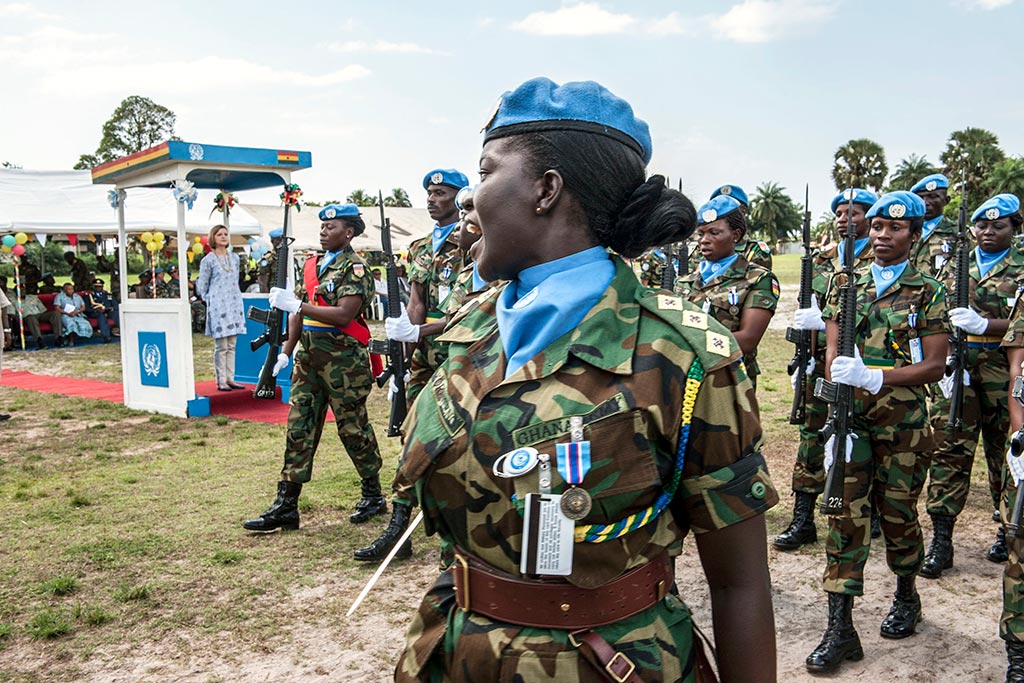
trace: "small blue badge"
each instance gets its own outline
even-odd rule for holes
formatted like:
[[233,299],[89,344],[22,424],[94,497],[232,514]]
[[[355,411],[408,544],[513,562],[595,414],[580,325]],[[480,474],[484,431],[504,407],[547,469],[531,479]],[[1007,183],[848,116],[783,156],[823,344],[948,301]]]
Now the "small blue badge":
[[491,469],[495,475],[502,478],[512,478],[521,476],[529,472],[537,466],[539,453],[534,447],[523,447],[499,456]]

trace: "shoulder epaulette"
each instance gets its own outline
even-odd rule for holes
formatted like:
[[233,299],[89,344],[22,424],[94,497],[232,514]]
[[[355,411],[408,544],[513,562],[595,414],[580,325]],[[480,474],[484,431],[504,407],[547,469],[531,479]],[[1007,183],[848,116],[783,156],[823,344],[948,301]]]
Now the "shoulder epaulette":
[[637,301],[641,307],[668,324],[680,334],[700,359],[702,364],[709,372],[723,365],[727,365],[740,359],[741,353],[737,343],[729,331],[716,320],[696,306],[680,297],[644,288],[648,291],[638,291]]

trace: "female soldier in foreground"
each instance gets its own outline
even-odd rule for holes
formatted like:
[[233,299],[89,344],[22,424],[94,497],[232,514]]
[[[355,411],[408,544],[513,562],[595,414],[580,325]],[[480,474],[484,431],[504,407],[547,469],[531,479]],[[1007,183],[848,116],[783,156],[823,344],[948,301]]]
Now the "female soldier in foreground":
[[592,81],[557,85],[538,77],[505,94],[486,130],[474,203],[483,237],[478,269],[484,278],[511,280],[465,304],[440,339],[449,344],[449,356],[420,395],[412,411],[399,474],[405,485],[415,483],[428,530],[455,545],[455,562],[424,597],[396,670],[397,681],[694,681],[700,658],[688,611],[674,589],[673,560],[687,531],[692,530],[710,584],[722,681],[775,681],[775,644],[763,512],[777,501],[759,450],[761,435],[753,394],[728,331],[678,297],[644,288],[616,253],[634,257],[649,246],[684,240],[694,226],[694,207],[659,176],[644,180],[651,149],[649,131],[628,104]]
[[[837,356],[839,329],[838,289],[843,272],[834,276],[825,310],[827,347],[826,362],[831,381],[855,387],[852,425],[855,436],[847,441],[843,515],[829,516],[824,587],[828,597],[828,625],[820,645],[807,657],[806,666],[812,673],[833,671],[846,659],[859,660],[864,656],[851,614],[854,596],[863,595],[863,574],[870,546],[869,521],[872,502],[879,510],[889,568],[898,576],[893,606],[880,628],[882,637],[896,639],[912,636],[921,617],[921,604],[914,582],[925,556],[916,505],[927,469],[927,457],[917,455],[932,448],[933,440],[928,418],[925,385],[942,377],[948,348],[943,290],[937,281],[920,273],[907,261],[912,245],[920,237],[925,203],[913,193],[901,191],[884,195],[869,210],[871,244],[876,258],[870,269],[856,274],[856,357]],[[830,468],[834,437],[826,445],[826,471]]]

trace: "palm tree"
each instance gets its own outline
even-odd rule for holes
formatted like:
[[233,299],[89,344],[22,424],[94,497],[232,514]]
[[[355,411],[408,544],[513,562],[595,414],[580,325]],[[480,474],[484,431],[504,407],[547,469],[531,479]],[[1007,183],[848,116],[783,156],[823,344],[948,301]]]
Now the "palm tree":
[[364,189],[355,189],[346,197],[346,202],[362,207],[377,206],[378,197],[368,194]]
[[785,192],[785,188],[774,182],[769,181],[757,187],[751,202],[749,221],[751,232],[763,237],[772,244],[786,240],[799,231],[802,224],[802,211]]
[[912,153],[909,157],[900,161],[890,178],[886,191],[908,190],[922,178],[940,171],[930,163],[925,156]]
[[962,130],[953,132],[950,136],[946,148],[940,156],[946,175],[950,178],[951,184],[959,185],[965,181],[968,207],[976,206],[985,199],[986,187],[986,177],[991,169],[1005,159],[1005,154],[998,145],[999,141],[995,134],[985,129],[968,127]]
[[839,191],[852,187],[870,188],[880,192],[888,172],[884,151],[881,145],[869,139],[853,139],[838,148],[834,155],[835,162],[832,171],[832,176],[836,186]]
[[985,180],[986,193],[990,195],[1001,193],[1011,193],[1019,197],[1024,197],[1024,157],[1015,157],[1006,159],[992,167]]
[[411,207],[412,205],[407,192],[401,188],[393,188],[393,189],[390,195],[384,198],[384,206],[389,207]]

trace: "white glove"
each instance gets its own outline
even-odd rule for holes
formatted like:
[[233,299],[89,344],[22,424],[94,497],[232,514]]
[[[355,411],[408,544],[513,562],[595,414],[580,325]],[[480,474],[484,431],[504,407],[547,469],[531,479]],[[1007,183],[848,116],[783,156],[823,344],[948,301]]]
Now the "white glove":
[[[805,380],[812,375],[813,371],[816,366],[816,360],[812,356],[809,360],[805,369]],[[797,380],[798,374],[799,373],[795,372],[790,375],[791,384],[795,391],[797,385]]]
[[832,361],[831,368],[831,381],[865,389],[873,395],[879,392],[883,383],[883,371],[879,369],[868,369],[855,348],[855,357],[839,356]]
[[816,331],[825,329],[825,324],[820,311],[814,298],[812,297],[811,307],[803,309],[799,309],[795,311],[793,321],[793,328],[801,330],[809,330]]
[[275,377],[288,365],[290,358],[288,354],[283,353],[279,353],[271,374]]
[[275,287],[271,287],[269,294],[269,304],[273,307],[288,313],[297,313],[301,306],[301,302],[294,294],[293,290]]
[[[394,375],[393,373],[389,379],[388,401],[393,403],[393,399],[398,390]],[[407,371],[404,377],[405,386],[408,386],[408,383],[411,378],[411,373]]]
[[1011,449],[1007,449],[1006,460],[1009,471],[1018,487],[1024,482],[1024,453],[1016,456],[1013,455]]
[[396,318],[390,317],[385,319],[385,329],[386,335],[389,339],[400,342],[415,342],[419,341],[420,335],[420,326],[412,324],[403,306],[400,316]]
[[971,308],[954,308],[949,311],[949,317],[952,324],[956,327],[961,329],[968,334],[977,335],[982,335],[987,331],[989,324],[989,320],[983,317]]
[[[953,379],[952,374],[945,374],[938,383],[940,389],[945,399],[949,399],[952,395]],[[966,372],[965,377],[966,379]]]
[[[835,460],[835,435],[829,437],[824,447],[824,472],[829,472]],[[849,464],[852,458],[853,444],[853,440],[858,437],[853,433],[847,435],[846,442],[845,462]]]

